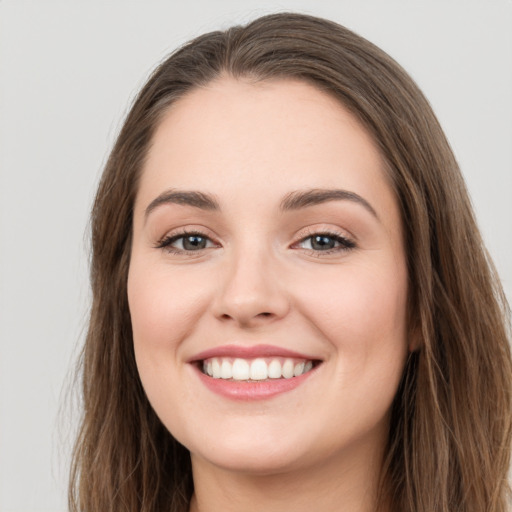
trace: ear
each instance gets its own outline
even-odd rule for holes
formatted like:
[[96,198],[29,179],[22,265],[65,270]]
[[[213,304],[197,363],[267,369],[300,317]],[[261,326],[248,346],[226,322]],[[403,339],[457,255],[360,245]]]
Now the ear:
[[423,345],[423,339],[421,325],[417,319],[416,321],[412,322],[409,329],[408,344],[408,349],[410,353],[417,351],[421,349]]

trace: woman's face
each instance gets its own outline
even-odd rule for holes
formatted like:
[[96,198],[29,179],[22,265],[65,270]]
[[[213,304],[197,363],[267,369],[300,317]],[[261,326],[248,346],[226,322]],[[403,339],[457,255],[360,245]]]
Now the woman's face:
[[173,105],[156,131],[141,178],[134,211],[133,242],[128,283],[128,293],[136,359],[142,383],[153,408],[171,433],[192,452],[192,460],[232,470],[269,473],[346,460],[354,455],[381,453],[387,436],[390,407],[400,379],[408,349],[406,333],[407,276],[399,210],[375,144],[354,117],[333,98],[304,82],[282,80],[254,84],[225,77],[188,94]]

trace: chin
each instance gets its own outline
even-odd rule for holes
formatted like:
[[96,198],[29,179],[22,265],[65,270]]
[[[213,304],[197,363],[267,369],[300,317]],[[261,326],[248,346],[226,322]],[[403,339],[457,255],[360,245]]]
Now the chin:
[[259,475],[270,475],[288,472],[299,469],[304,466],[304,457],[297,453],[293,453],[289,450],[271,449],[268,446],[262,447],[254,445],[249,448],[242,449],[238,448],[233,449],[211,450],[205,450],[199,454],[191,453],[192,463],[200,460],[209,464],[217,467],[225,471],[242,474]]

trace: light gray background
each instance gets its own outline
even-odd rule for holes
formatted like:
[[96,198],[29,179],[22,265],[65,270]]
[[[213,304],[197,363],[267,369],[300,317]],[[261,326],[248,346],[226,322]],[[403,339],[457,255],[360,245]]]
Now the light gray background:
[[235,0],[211,1],[76,1],[0,0],[0,475],[0,508],[1,512],[64,511],[70,440],[76,415],[68,405],[68,375],[84,334],[88,300],[86,230],[88,213],[99,173],[129,103],[154,65],[179,44],[209,29],[224,28],[276,10],[296,10],[334,19],[368,38],[396,58],[413,76],[429,98],[451,142],[466,177],[483,233],[510,298],[512,293],[512,1],[508,0],[405,0],[273,1]]

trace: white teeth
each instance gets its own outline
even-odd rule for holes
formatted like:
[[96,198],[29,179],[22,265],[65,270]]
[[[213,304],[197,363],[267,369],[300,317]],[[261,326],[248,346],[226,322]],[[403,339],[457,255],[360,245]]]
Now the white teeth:
[[218,358],[213,358],[203,361],[203,372],[211,377],[218,379],[245,381],[249,380],[256,381],[261,381],[269,379],[288,379],[299,376],[313,369],[313,362],[288,358],[274,358],[270,359],[258,358],[251,360],[247,360],[239,358],[220,357]]
[[223,379],[229,379],[233,377],[233,373],[232,364],[228,361],[227,360],[223,360],[221,366],[221,376],[219,376]]
[[302,374],[304,371],[305,363],[303,362],[296,364],[294,368],[294,376],[296,377],[302,375]]
[[220,378],[221,376],[221,369],[218,359],[213,359],[212,362],[212,369],[213,377],[216,378]]
[[294,364],[292,360],[288,359],[286,359],[282,367],[282,376],[285,378],[292,378],[294,375]]
[[262,359],[256,359],[252,361],[250,368],[250,380],[264,380],[268,378],[268,371],[266,362]]
[[242,359],[235,359],[232,366],[232,378],[235,380],[249,380],[249,375],[250,369],[249,364],[246,360]]
[[268,366],[268,377],[273,379],[280,378],[281,378],[282,374],[282,370],[280,361],[276,359],[273,359]]

